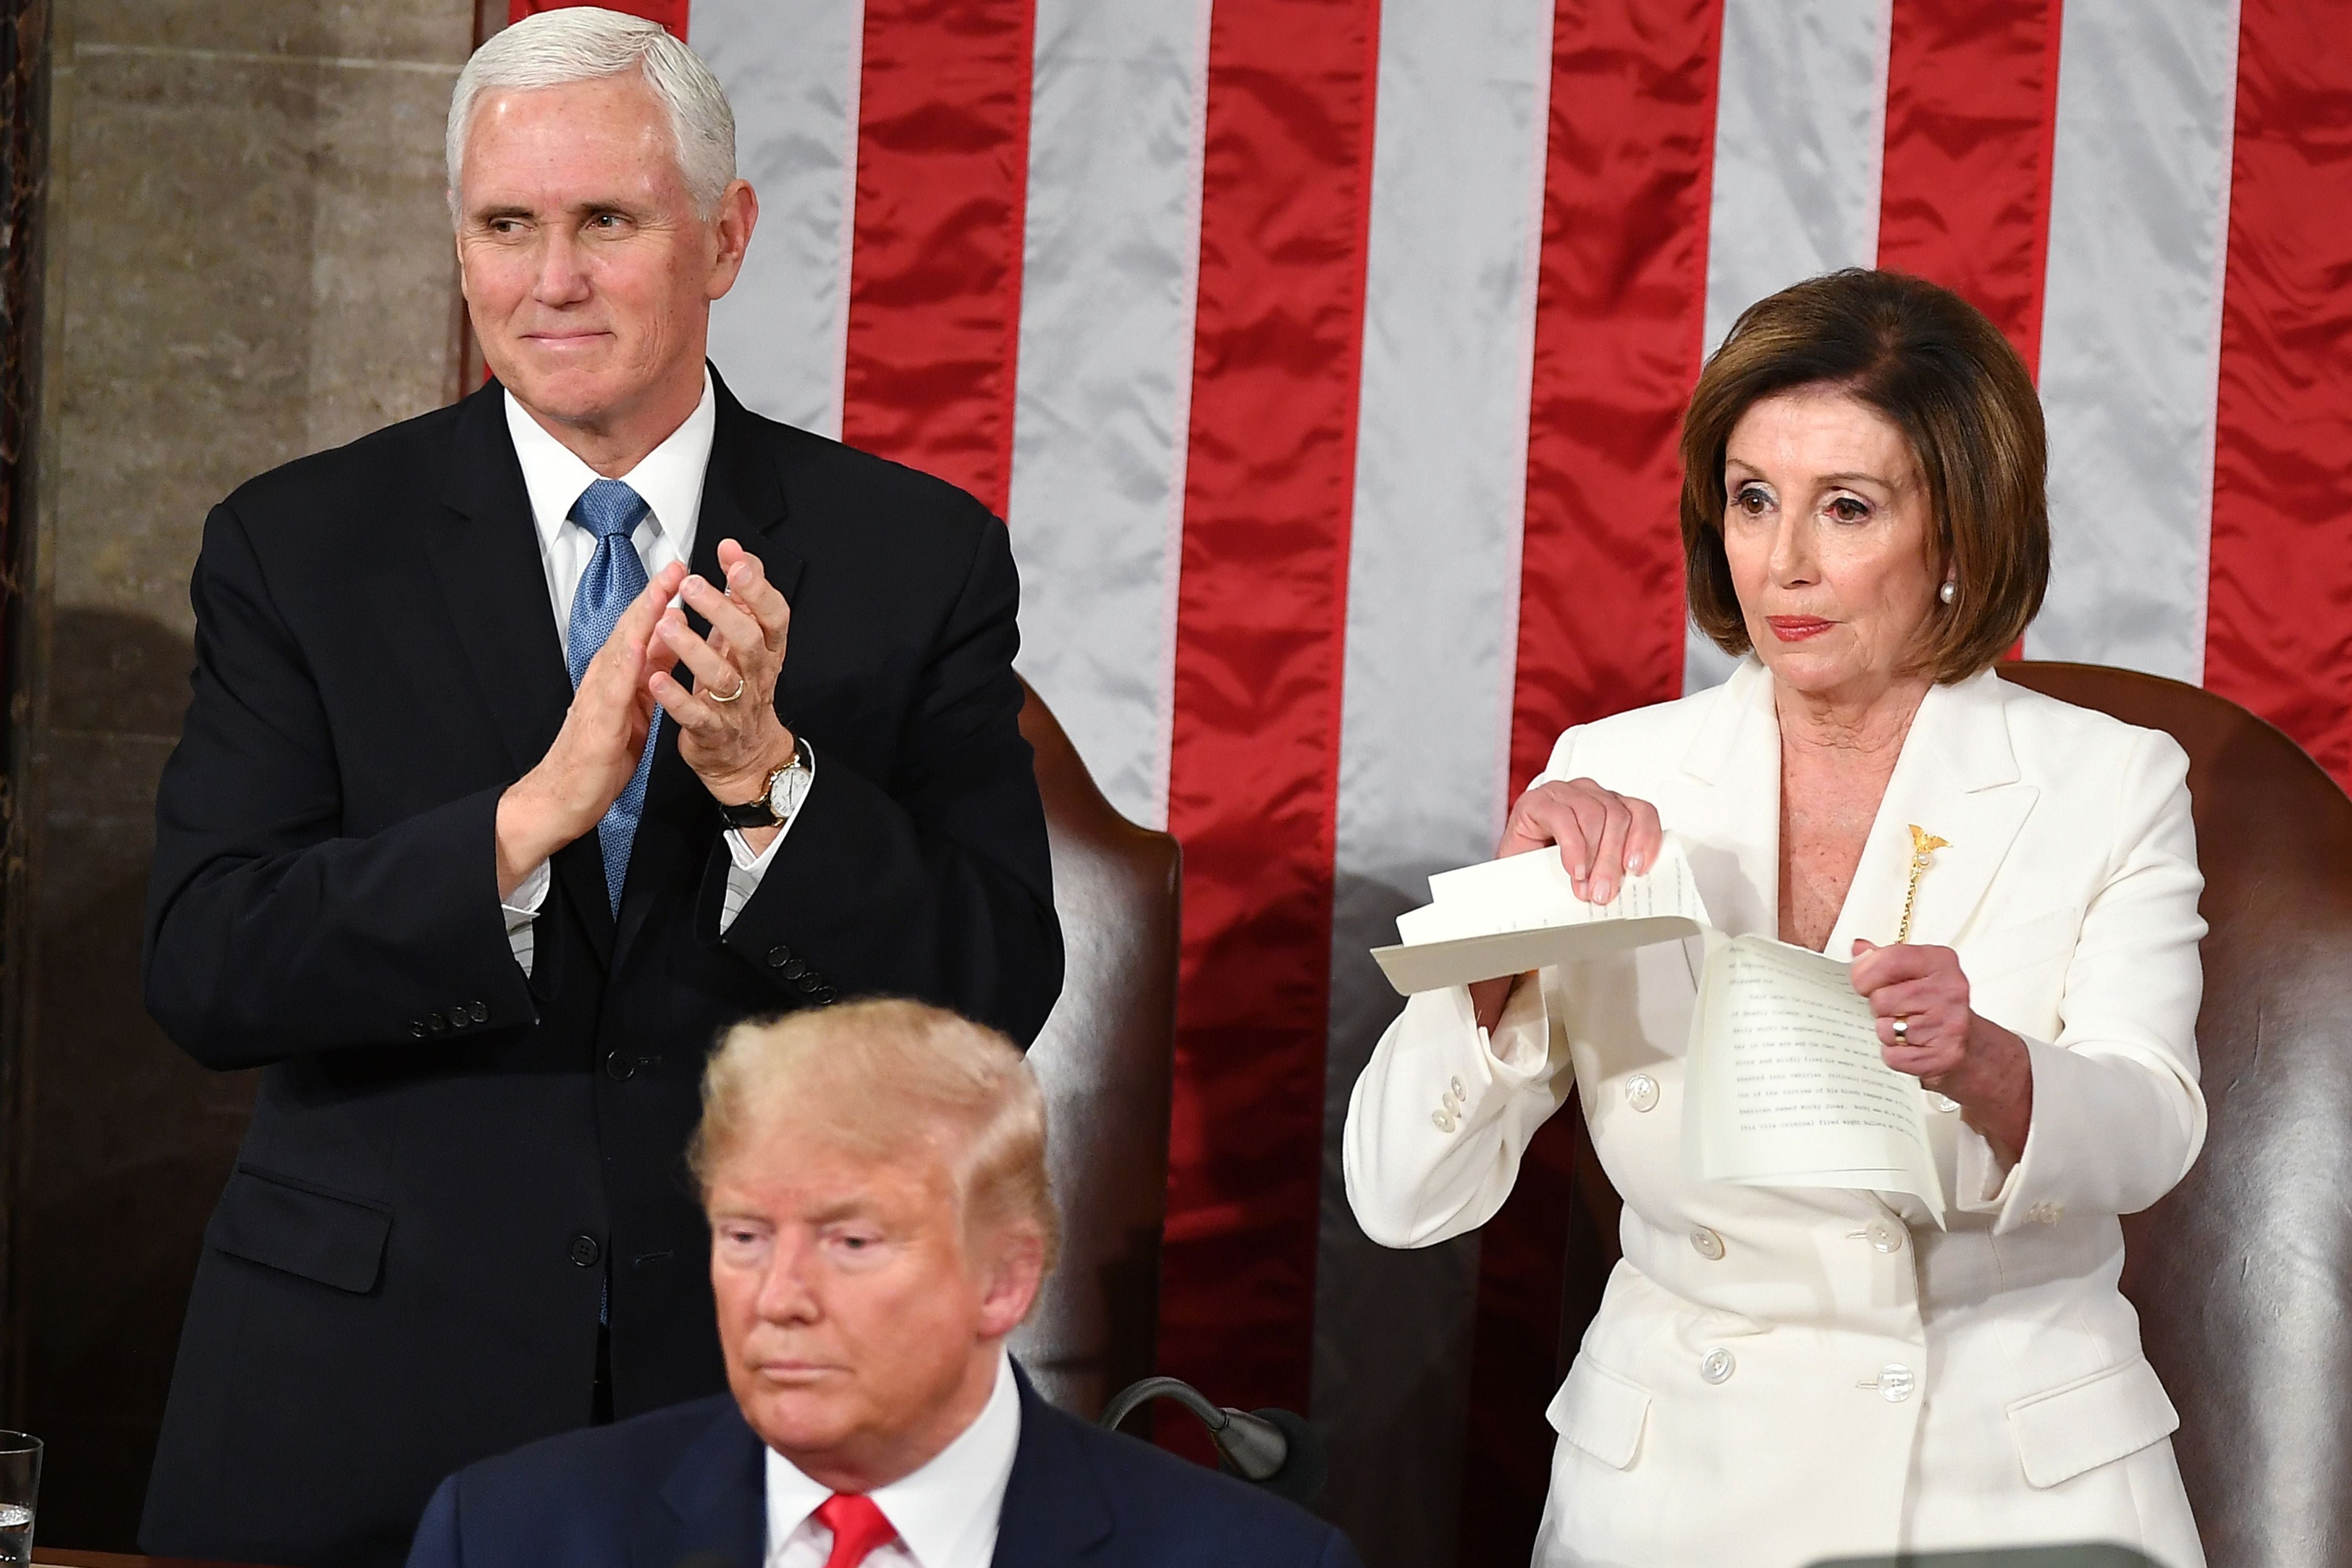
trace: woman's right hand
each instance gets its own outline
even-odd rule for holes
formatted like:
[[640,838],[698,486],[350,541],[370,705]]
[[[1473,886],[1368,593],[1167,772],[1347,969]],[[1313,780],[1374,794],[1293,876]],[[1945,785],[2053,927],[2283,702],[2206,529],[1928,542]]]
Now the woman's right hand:
[[[1615,897],[1626,875],[1639,874],[1654,864],[1664,837],[1658,814],[1651,803],[1605,789],[1589,777],[1539,784],[1524,793],[1509,812],[1496,853],[1498,858],[1556,846],[1577,896],[1593,903],[1606,903]],[[1494,1028],[1516,985],[1527,976],[1506,976],[1474,984],[1469,991],[1479,1026]]]

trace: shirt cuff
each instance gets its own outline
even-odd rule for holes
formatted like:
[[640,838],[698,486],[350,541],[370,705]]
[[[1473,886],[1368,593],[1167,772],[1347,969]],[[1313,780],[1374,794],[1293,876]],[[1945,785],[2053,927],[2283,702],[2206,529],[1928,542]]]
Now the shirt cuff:
[[723,835],[730,862],[719,924],[723,935],[758,889],[814,787],[817,762],[813,745],[807,748],[808,767],[800,789],[786,799],[782,819],[764,850],[753,852],[740,831],[731,827]]
[[535,961],[535,917],[543,905],[551,883],[551,863],[543,860],[530,871],[511,895],[501,902],[501,911],[512,956],[526,978],[532,977]]
[[501,907],[509,936],[520,927],[527,929],[543,906],[551,883],[551,863],[543,859],[527,874],[511,895],[502,900]]

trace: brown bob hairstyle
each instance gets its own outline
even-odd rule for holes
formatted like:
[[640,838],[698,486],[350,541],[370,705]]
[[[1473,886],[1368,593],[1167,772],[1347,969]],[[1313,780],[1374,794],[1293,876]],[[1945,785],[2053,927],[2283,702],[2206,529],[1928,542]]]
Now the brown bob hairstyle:
[[1707,363],[1691,399],[1682,430],[1680,511],[1690,612],[1696,626],[1729,655],[1745,655],[1751,645],[1734,590],[1723,540],[1726,452],[1730,432],[1752,405],[1774,394],[1802,387],[1840,389],[1885,417],[1903,434],[1923,478],[1929,503],[1931,568],[1956,580],[1955,602],[1934,606],[1913,667],[1947,684],[1986,669],[2017,641],[2042,605],[2050,568],[2044,425],[2033,382],[2015,351],[1984,315],[1948,289],[1906,275],[1857,268],[1808,279],[1750,305]]

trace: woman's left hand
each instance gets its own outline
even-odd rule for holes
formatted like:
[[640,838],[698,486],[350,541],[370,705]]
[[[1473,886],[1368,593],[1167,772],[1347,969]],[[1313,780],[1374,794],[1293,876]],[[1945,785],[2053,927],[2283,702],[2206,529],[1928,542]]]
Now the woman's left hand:
[[1969,985],[1954,950],[1912,943],[1881,947],[1857,939],[1852,970],[1853,989],[1871,1003],[1885,1064],[1959,1103],[1968,1121],[2012,1161],[2023,1151],[2031,1122],[2032,1086],[2030,1059],[2021,1037],[1972,1012]]

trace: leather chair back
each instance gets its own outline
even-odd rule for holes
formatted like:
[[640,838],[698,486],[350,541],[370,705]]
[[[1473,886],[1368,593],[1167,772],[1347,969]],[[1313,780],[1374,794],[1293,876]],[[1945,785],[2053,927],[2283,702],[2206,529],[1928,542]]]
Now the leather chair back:
[[1060,1407],[1092,1420],[1117,1390],[1152,1373],[1157,1323],[1159,1265],[1165,1206],[1179,943],[1180,847],[1171,837],[1130,824],[1104,798],[1054,716],[1026,683],[1020,729],[1032,746],[1051,843],[1055,900],[1066,947],[1066,978],[1060,998],[1028,1057],[1049,1102],[1049,1165],[1065,1226],[1061,1262],[1011,1346],[1046,1398]]
[[[2173,680],[2102,667],[2027,661],[2002,664],[2000,676],[2048,695],[2172,734],[2186,751],[2204,889],[2204,997],[2197,1031],[2210,1136],[2196,1165],[2179,1186],[2148,1211],[2126,1217],[2124,1290],[2140,1314],[2144,1346],[2182,1417],[2173,1445],[2212,1568],[2352,1568],[2352,800],[2285,735],[2227,700]],[[1572,1359],[1617,1254],[1617,1202],[1577,1117],[1578,1205],[1570,1225],[1559,1359]]]
[[2002,666],[2001,675],[2043,693],[2172,734],[2187,751],[2209,933],[2202,945],[2205,993],[2197,1035],[2210,1131],[2201,1156],[2184,1182],[2154,1208],[2125,1219],[2127,1260],[2122,1287],[2141,1315],[2144,1345],[2182,1417],[2174,1446],[2212,1568],[2352,1568],[2352,801],[2292,740],[2228,700],[2177,682],[2123,670],[2072,664],[2021,663]]

